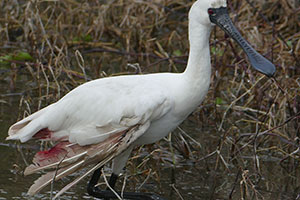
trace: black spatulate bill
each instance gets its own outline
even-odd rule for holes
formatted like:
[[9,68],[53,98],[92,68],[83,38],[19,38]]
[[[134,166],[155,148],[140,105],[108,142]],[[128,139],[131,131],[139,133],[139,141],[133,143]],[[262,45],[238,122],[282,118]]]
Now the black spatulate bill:
[[217,25],[223,30],[238,43],[247,55],[251,64],[253,68],[269,77],[273,76],[276,70],[274,64],[260,54],[244,39],[236,28],[233,24],[230,18],[227,9],[228,8],[222,7],[218,8],[209,8],[208,11],[209,17],[211,22]]

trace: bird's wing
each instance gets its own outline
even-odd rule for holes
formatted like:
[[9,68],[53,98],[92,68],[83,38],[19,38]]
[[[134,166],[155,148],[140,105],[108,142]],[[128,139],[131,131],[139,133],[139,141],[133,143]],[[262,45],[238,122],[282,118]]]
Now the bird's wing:
[[163,91],[159,84],[144,79],[142,84],[129,78],[121,79],[112,79],[114,78],[93,81],[78,87],[56,103],[51,105],[11,126],[8,139],[18,139],[24,142],[32,138],[43,139],[49,139],[58,143],[49,150],[38,152],[33,159],[33,164],[26,168],[25,175],[31,174],[44,169],[53,170],[42,176],[33,184],[29,190],[29,194],[34,194],[52,182],[54,175],[56,180],[66,176],[92,163],[104,164],[123,152],[149,128],[151,122],[160,118],[170,111],[172,104],[172,100],[168,98],[167,91]]
[[84,178],[90,173],[109,162],[116,156],[123,152],[139,137],[146,131],[150,124],[150,122],[144,123],[146,124],[136,125],[126,130],[113,135],[101,142],[97,144],[82,146],[65,142],[59,143],[48,151],[38,152],[33,159],[34,164],[29,165],[25,170],[24,174],[27,175],[43,170],[48,170],[48,172],[36,180],[33,185],[29,188],[28,193],[30,195],[34,195],[55,180],[56,181],[92,164],[97,164],[84,174],[79,176],[79,177],[64,187],[59,194],[61,194]]
[[85,145],[99,143],[115,133],[125,130],[132,126],[145,123],[148,120],[152,121],[158,119],[167,113],[171,108],[173,103],[169,96],[167,90],[161,87],[159,83],[146,78],[140,78],[139,81],[129,76],[122,77],[99,79],[82,85],[73,90],[59,101],[33,114],[11,126],[9,130],[9,136],[7,139],[19,140],[25,142],[33,138],[58,141],[62,140],[81,145]]

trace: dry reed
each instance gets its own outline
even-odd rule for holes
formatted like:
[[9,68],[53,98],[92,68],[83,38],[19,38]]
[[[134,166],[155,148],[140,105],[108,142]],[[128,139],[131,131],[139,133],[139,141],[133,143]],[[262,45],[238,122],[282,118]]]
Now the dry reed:
[[[137,148],[127,167],[132,175],[127,179],[136,180],[130,187],[136,188],[147,179],[160,183],[162,171],[149,170],[149,165],[157,169],[161,166],[154,161],[158,160],[165,165],[174,167],[190,161],[203,166],[209,171],[216,171],[216,177],[224,181],[230,180],[228,184],[217,183],[207,193],[211,199],[221,198],[238,199],[266,199],[295,198],[299,197],[299,183],[300,115],[300,7],[298,0],[289,0],[283,1],[233,0],[228,2],[232,19],[245,38],[260,52],[276,64],[277,72],[274,79],[269,79],[252,70],[240,48],[218,28],[214,29],[211,39],[211,47],[213,72],[211,88],[205,100],[184,124],[183,128],[167,139],[153,145]],[[169,71],[178,73],[184,70],[188,54],[187,25],[187,14],[192,2],[185,0],[155,0],[147,1],[131,0],[125,1],[121,0],[79,1],[75,0],[57,1],[11,1],[5,0],[0,2],[1,10],[0,15],[0,73],[1,83],[9,86],[6,93],[19,91],[22,97],[20,103],[20,118],[57,100],[73,88],[89,80],[114,75]],[[276,169],[277,175],[284,178],[269,177],[266,164],[272,160],[273,165],[279,165]],[[172,187],[178,194],[175,199],[190,198],[173,183]],[[194,133],[190,125],[199,127],[199,135]],[[291,177],[285,183],[292,184],[283,188],[282,180]],[[185,132],[189,133],[197,142],[186,136]],[[231,178],[224,178],[228,173],[232,174]]]

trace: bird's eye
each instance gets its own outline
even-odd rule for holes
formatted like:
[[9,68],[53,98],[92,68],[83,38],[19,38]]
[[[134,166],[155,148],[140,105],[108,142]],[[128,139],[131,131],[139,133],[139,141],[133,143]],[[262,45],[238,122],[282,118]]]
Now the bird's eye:
[[211,15],[215,14],[214,13],[213,9],[209,8],[208,10],[208,14]]

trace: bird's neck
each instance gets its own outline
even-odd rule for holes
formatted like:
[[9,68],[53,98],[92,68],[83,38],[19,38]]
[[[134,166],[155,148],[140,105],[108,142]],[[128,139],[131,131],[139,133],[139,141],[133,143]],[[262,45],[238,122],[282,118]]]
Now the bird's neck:
[[186,69],[183,74],[186,78],[193,82],[197,83],[197,80],[201,81],[201,79],[205,78],[210,78],[211,72],[210,52],[209,45],[209,41],[211,29],[211,27],[205,27],[207,26],[197,24],[192,21],[190,21],[189,26],[189,36],[190,48],[188,62]]
[[190,22],[189,35],[190,49],[188,62],[186,70],[182,74],[182,78],[179,82],[181,88],[181,92],[176,95],[176,101],[178,104],[177,110],[178,116],[182,116],[182,120],[189,114],[202,102],[208,91],[210,83],[211,69],[210,57],[209,40],[211,29],[210,27],[198,26],[194,26],[197,24],[191,24]]

